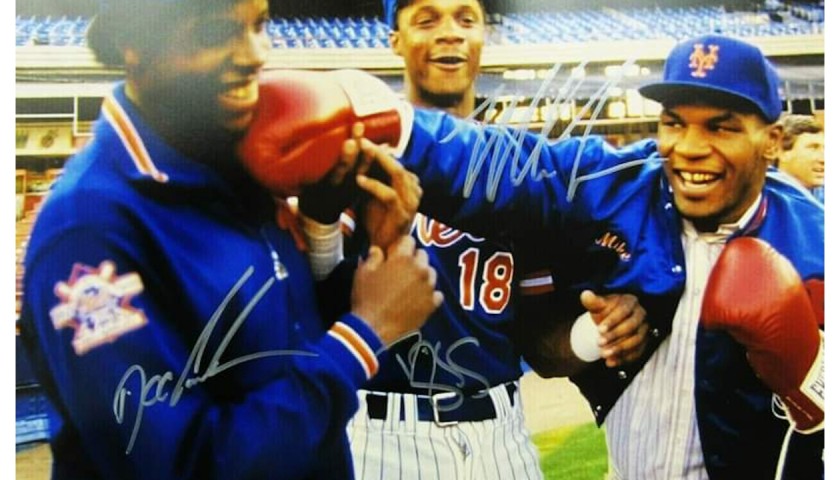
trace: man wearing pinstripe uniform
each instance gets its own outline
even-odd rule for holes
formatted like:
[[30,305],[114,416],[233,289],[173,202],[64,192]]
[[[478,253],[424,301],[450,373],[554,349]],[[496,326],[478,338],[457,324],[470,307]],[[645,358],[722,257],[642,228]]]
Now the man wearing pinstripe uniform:
[[[444,291],[445,301],[419,334],[396,344],[376,375],[360,393],[360,408],[348,427],[357,478],[542,479],[538,455],[525,426],[518,380],[522,374],[519,351],[509,339],[514,319],[513,296],[515,290],[514,259],[509,244],[455,230],[434,219],[417,214],[412,233],[438,273],[438,288]],[[405,88],[407,99],[417,106],[441,109],[463,118],[475,110],[475,85],[484,38],[484,10],[478,0],[385,0],[386,21],[395,29],[390,38],[393,51],[405,59]],[[634,354],[632,341],[617,346],[608,342],[604,350],[612,364]],[[629,308],[626,325],[641,326],[642,312]],[[609,298],[610,305],[633,300],[617,295]]]

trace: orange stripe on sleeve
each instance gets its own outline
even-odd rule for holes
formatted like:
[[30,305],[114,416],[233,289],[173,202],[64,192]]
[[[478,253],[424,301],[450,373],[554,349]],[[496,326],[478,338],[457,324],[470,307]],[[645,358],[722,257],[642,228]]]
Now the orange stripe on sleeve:
[[363,338],[351,328],[342,322],[336,322],[328,333],[335,338],[343,343],[348,349],[357,359],[365,371],[368,379],[372,377],[378,370],[378,361],[373,351]]

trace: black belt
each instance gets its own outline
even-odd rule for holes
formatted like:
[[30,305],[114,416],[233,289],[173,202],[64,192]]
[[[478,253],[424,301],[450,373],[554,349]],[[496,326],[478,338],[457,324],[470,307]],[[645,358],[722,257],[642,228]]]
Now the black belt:
[[[453,392],[439,393],[431,396],[419,395],[413,395],[417,398],[416,407],[418,421],[432,421],[441,426],[452,425],[459,422],[481,421],[496,418],[497,414],[489,391],[485,390],[471,396],[460,396]],[[367,393],[366,398],[368,418],[385,420],[388,413],[388,395],[373,393]],[[510,406],[514,405],[515,393],[517,389],[516,382],[505,383],[505,388]],[[400,420],[405,420],[405,405],[402,401],[399,408]],[[462,404],[456,405],[460,397]]]

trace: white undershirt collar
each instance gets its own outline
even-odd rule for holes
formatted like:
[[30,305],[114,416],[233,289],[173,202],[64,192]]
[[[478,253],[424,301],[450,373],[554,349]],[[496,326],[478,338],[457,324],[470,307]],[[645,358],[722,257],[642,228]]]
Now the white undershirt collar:
[[735,233],[744,229],[752,219],[761,204],[762,196],[760,193],[753,203],[736,222],[719,225],[715,232],[698,232],[692,221],[682,218],[683,234],[691,238],[698,238],[709,243],[714,243],[723,242]]

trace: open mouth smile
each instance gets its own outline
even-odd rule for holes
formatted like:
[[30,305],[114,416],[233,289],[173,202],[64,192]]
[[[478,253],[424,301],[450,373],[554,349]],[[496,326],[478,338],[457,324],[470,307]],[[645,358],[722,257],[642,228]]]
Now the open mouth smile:
[[687,193],[704,193],[712,189],[722,180],[723,175],[709,172],[692,172],[680,170],[674,170],[674,174],[679,180],[679,186]]
[[441,56],[435,57],[430,60],[430,63],[434,64],[438,67],[447,70],[451,70],[459,68],[466,63],[466,58],[452,55],[453,56]]
[[251,110],[255,107],[259,94],[258,83],[255,79],[250,81],[233,83],[229,84],[227,89],[220,92],[219,97],[219,101],[224,109],[233,112],[241,112]]

